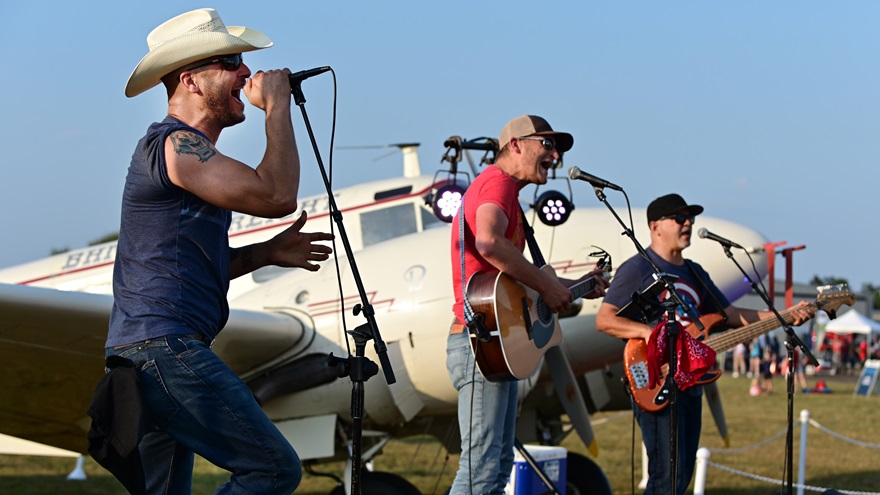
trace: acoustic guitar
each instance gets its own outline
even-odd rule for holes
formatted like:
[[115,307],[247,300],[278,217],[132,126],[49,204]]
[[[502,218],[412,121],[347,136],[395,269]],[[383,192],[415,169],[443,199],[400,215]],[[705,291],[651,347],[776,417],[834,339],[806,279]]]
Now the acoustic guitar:
[[[669,400],[672,377],[668,376],[668,363],[661,366],[661,374],[654,387],[649,387],[647,359],[647,345],[644,339],[629,339],[624,349],[624,365],[626,378],[634,399],[641,409],[647,412],[656,412],[665,408]],[[706,344],[717,352],[723,352],[782,326],[777,318],[768,318],[709,337],[709,330],[723,321],[723,316],[717,312],[699,317],[705,329],[701,332],[696,325],[690,325],[685,328],[694,338]],[[837,309],[844,304],[851,306],[855,301],[855,295],[843,286],[837,286],[819,294],[816,301],[807,305],[805,309],[822,310],[834,319]],[[716,381],[722,374],[722,370],[711,370],[697,380],[696,385],[702,385]],[[788,325],[795,319],[791,314],[793,307],[779,313]]]
[[[472,334],[470,340],[477,365],[486,379],[495,382],[524,379],[532,375],[539,365],[546,350],[559,344],[563,340],[557,317],[547,306],[537,292],[515,280],[503,272],[480,272],[473,275],[467,283],[466,298],[476,313],[482,315],[484,327],[488,330],[488,337],[485,341]],[[582,297],[596,288],[597,281],[595,275],[569,288],[575,300]],[[551,266],[545,265],[540,269],[556,278],[555,272]]]

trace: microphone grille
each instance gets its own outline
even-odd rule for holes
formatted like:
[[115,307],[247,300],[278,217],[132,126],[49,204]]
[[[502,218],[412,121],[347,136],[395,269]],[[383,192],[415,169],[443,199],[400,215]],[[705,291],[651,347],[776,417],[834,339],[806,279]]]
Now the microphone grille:
[[698,231],[698,236],[701,238],[706,238],[708,233],[707,229],[705,228],[700,228]]
[[571,166],[568,170],[568,174],[570,179],[577,179],[581,172],[579,168],[576,166]]

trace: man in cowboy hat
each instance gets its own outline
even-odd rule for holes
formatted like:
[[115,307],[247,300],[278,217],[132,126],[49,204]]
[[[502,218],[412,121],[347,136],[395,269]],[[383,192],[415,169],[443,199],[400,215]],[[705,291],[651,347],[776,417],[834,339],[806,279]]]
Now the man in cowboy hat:
[[[168,114],[162,122],[152,124],[134,150],[124,189],[121,224],[113,279],[114,301],[106,344],[107,355],[128,358],[137,368],[144,408],[155,429],[144,436],[138,446],[146,493],[191,493],[194,453],[233,473],[230,480],[219,490],[226,493],[290,494],[301,481],[301,466],[294,449],[258,405],[248,387],[212,352],[210,345],[225,324],[229,313],[227,294],[230,279],[270,264],[318,270],[316,262],[328,259],[331,249],[318,242],[332,239],[331,234],[299,232],[306,220],[305,212],[286,230],[268,241],[230,250],[227,231],[233,210],[250,215],[276,218],[292,214],[296,209],[300,167],[291,118],[289,69],[252,72],[242,61],[242,53],[271,47],[272,42],[263,34],[250,28],[226,26],[214,9],[198,9],[166,21],[148,35],[149,52],[132,72],[124,92],[131,98],[163,82],[168,96]],[[222,130],[245,120],[242,90],[251,104],[265,112],[267,143],[262,161],[254,168],[220,153],[215,146]]]
[[[689,305],[698,316],[714,312],[723,313],[727,326],[738,327],[766,318],[776,318],[773,312],[733,307],[701,266],[683,257],[682,251],[689,247],[696,217],[704,211],[703,206],[687,203],[680,195],[672,193],[652,200],[647,209],[647,217],[651,241],[646,254],[662,272],[677,277],[673,285],[684,303]],[[645,494],[683,494],[693,475],[701,430],[702,386],[695,385],[680,391],[677,400],[678,415],[677,440],[677,489],[672,491],[671,466],[671,421],[670,406],[655,412],[643,411],[634,400],[633,409],[641,430],[648,457],[648,479]],[[653,282],[654,269],[647,260],[639,255],[635,255],[620,265],[596,316],[596,329],[615,337],[626,339],[643,339],[648,343],[657,322],[646,323],[616,315],[630,301],[634,292],[641,292]],[[800,306],[792,312],[797,326],[812,317],[812,312]],[[677,319],[684,329],[691,323],[687,315],[679,306]],[[665,291],[659,298],[665,299]]]

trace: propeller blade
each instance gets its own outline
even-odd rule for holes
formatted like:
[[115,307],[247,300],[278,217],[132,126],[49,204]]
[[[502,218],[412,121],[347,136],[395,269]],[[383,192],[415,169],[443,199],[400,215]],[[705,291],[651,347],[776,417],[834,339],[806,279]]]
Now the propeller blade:
[[598,446],[592,428],[588,411],[574,374],[567,358],[559,346],[554,346],[546,351],[545,357],[557,394],[576,431],[594,458],[598,456]]
[[725,443],[725,447],[729,449],[730,442],[721,396],[717,381],[715,381],[708,384],[704,385],[704,393],[716,425],[719,432]]

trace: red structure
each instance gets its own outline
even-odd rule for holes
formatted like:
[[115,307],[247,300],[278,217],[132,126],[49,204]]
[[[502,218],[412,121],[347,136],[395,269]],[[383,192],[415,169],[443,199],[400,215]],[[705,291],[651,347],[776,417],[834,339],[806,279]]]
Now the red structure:
[[[780,251],[785,259],[785,308],[790,308],[793,304],[793,276],[792,272],[793,258],[794,251],[805,249],[806,245],[800,245],[795,247],[786,248]],[[787,240],[782,242],[767,243],[763,246],[768,255],[769,298],[775,306],[775,262],[776,248],[787,244]]]

